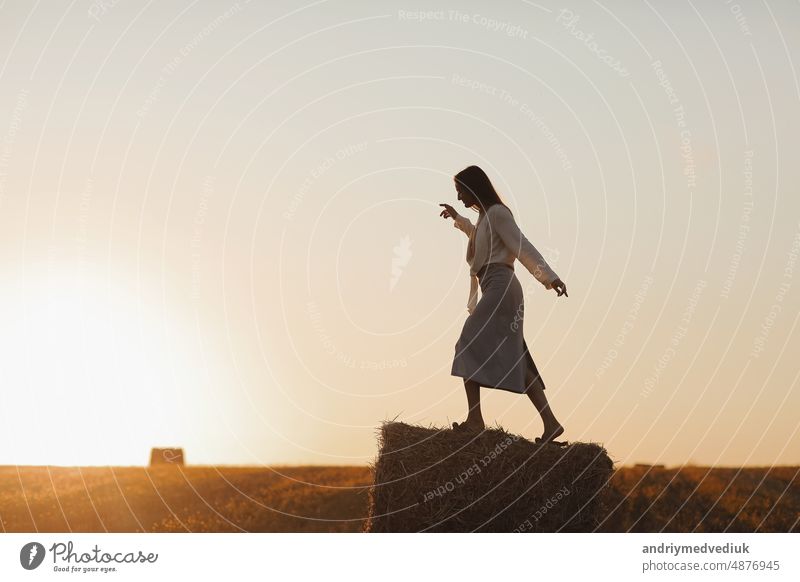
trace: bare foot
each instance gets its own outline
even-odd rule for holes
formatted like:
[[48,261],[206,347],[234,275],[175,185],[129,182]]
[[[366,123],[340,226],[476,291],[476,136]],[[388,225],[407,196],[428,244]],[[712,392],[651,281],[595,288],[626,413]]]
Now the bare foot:
[[461,423],[453,422],[453,430],[459,431],[474,432],[482,432],[485,428],[485,423],[481,420],[473,420],[468,418],[467,420]]
[[540,443],[544,443],[551,442],[559,436],[564,433],[564,427],[559,424],[550,426],[546,426],[542,436],[537,438],[534,442]]

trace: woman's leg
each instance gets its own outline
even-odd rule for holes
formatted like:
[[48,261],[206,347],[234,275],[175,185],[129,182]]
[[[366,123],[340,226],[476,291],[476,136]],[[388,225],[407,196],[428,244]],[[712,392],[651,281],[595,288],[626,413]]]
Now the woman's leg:
[[534,376],[532,370],[528,369],[527,376],[527,394],[530,399],[540,414],[544,424],[544,431],[541,438],[547,442],[554,439],[564,432],[564,428],[558,421],[553,413],[545,395],[540,378]]
[[481,412],[480,401],[480,385],[475,381],[464,378],[464,382],[468,405],[468,415],[465,422],[469,425],[478,427],[482,429],[485,425]]

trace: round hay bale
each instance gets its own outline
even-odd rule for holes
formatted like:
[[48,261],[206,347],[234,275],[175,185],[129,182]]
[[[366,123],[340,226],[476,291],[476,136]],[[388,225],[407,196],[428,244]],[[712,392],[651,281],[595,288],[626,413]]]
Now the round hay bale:
[[364,529],[369,532],[582,532],[593,531],[600,522],[604,511],[603,501],[614,469],[605,449],[596,443],[537,444],[499,428],[488,429],[480,433],[463,433],[441,428],[416,426],[397,422],[385,422],[379,429],[379,454],[372,466],[374,480],[369,495],[369,516]]

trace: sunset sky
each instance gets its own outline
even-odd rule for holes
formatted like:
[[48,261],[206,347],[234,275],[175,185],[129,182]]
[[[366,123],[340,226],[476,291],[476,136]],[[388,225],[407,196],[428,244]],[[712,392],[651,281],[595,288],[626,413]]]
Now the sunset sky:
[[[475,221],[457,200],[451,176],[472,163],[484,168],[525,233],[567,285],[569,298],[544,289],[519,262],[515,267],[526,298],[524,332],[567,440],[600,442],[617,463],[740,465],[799,464],[800,240],[800,4],[774,2],[605,2],[409,3],[330,1],[137,3],[108,0],[55,6],[11,0],[0,11],[0,464],[145,465],[151,446],[182,446],[192,464],[361,464],[374,460],[377,428],[387,418],[442,427],[466,416],[463,381],[450,373],[455,343],[465,320],[469,282],[465,235],[438,215],[444,202]],[[532,439],[542,433],[541,420],[527,397],[483,389],[483,418]]]

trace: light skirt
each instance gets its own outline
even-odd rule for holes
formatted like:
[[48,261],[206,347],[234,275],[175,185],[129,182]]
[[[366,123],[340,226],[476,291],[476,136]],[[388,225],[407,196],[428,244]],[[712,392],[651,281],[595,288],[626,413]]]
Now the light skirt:
[[524,300],[522,287],[514,272],[513,268],[503,263],[488,263],[478,275],[481,292],[481,297],[472,313],[467,318],[456,344],[451,374],[476,381],[480,386],[505,390],[522,394],[532,382],[539,382],[543,390],[545,385],[529,351],[523,335]]

